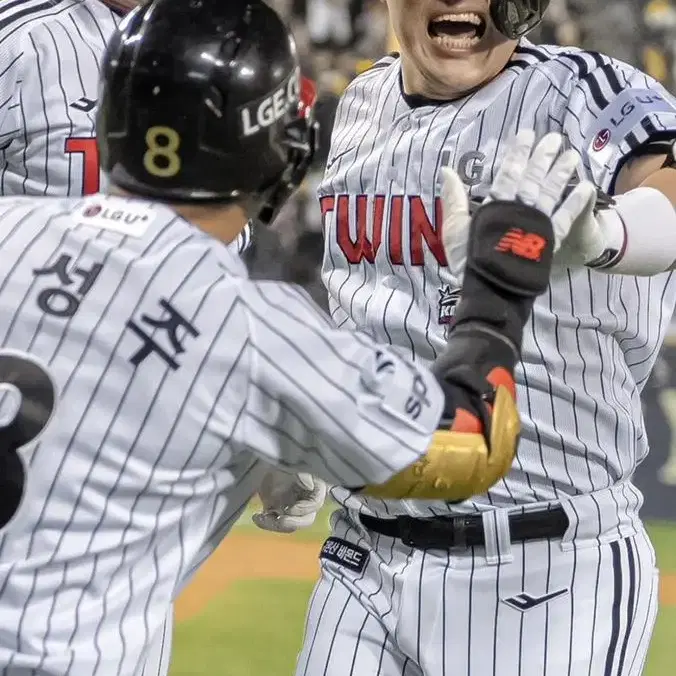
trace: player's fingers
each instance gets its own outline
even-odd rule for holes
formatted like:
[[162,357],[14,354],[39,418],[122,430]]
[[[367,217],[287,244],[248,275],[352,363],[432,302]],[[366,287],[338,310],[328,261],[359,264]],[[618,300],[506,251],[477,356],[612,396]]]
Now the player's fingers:
[[456,225],[465,221],[469,214],[469,202],[464,184],[457,173],[449,167],[442,167],[442,190],[443,220],[450,222]]
[[303,516],[289,516],[273,512],[265,512],[252,515],[252,519],[256,526],[264,530],[281,533],[291,533],[297,530],[311,526],[315,520],[315,514],[310,514]]
[[558,247],[571,233],[572,228],[577,227],[584,227],[583,218],[586,211],[593,207],[596,194],[596,187],[589,181],[585,180],[575,187],[560,206],[554,213],[552,217],[552,222]]
[[284,514],[291,516],[304,516],[308,514],[315,514],[323,505],[324,499],[318,496],[307,499],[300,500],[289,506],[288,508],[284,509]]
[[536,146],[529,160],[518,189],[518,197],[521,202],[527,205],[540,207],[538,202],[542,187],[544,186],[549,173],[562,145],[562,138],[560,134],[552,132],[544,136]]
[[580,162],[580,157],[578,152],[572,149],[568,149],[558,158],[547,176],[543,181],[540,190],[537,206],[541,211],[550,216],[552,215],[557,206],[561,201],[564,193],[575,175]]
[[264,530],[275,532],[279,532],[279,527],[278,523],[279,515],[269,512],[265,512],[261,513],[256,513],[252,515],[252,522],[258,527]]
[[280,533],[288,533],[293,532],[296,528],[292,528],[286,519],[281,515],[275,512],[263,512],[265,513],[253,514],[252,519],[256,526],[264,530]]
[[299,496],[303,498],[319,501],[323,501],[327,495],[328,489],[328,484],[321,479],[307,473],[299,473],[296,477],[296,486],[300,489]]
[[300,516],[290,516],[284,515],[279,518],[280,526],[286,530],[283,532],[290,532],[311,526],[315,522],[316,512]]
[[296,484],[306,491],[311,492],[315,490],[316,483],[315,478],[311,474],[307,473],[298,473],[295,477]]
[[535,140],[535,132],[531,130],[521,130],[516,136],[513,143],[507,148],[500,167],[490,189],[490,198],[497,200],[515,200],[519,184],[527,166]]

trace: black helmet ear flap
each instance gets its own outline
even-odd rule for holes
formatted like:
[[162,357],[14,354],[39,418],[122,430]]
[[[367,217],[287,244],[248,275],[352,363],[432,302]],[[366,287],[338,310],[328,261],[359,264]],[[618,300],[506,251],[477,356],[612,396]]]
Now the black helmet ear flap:
[[302,76],[301,81],[300,99],[298,109],[298,117],[287,125],[285,132],[285,145],[288,150],[288,164],[278,183],[266,194],[264,203],[258,214],[258,221],[266,226],[273,222],[279,211],[290,195],[300,186],[312,163],[317,149],[319,127],[314,117],[314,108],[316,101],[316,88],[314,82],[308,78]]
[[522,37],[537,26],[542,20],[544,14],[549,4],[549,0],[491,0],[490,9],[491,17],[498,31],[508,38],[514,40]]

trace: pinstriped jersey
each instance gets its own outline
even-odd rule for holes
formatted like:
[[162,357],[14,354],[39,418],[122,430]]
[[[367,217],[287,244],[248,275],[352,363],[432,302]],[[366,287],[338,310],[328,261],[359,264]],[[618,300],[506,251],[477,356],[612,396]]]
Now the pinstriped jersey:
[[100,186],[99,161],[94,132],[100,62],[108,40],[120,18],[98,0],[5,0],[0,5],[0,145],[2,151],[2,170],[0,174],[0,193],[6,195],[79,195],[97,192]]
[[[447,269],[441,239],[440,166],[451,165],[458,171],[472,197],[484,197],[504,154],[504,147],[520,128],[534,128],[539,137],[552,130],[563,133],[566,144],[582,153],[585,174],[606,191],[613,189],[613,180],[627,154],[652,137],[676,135],[676,102],[659,84],[634,68],[604,56],[576,49],[534,45],[523,39],[503,72],[480,90],[460,100],[438,104],[402,95],[399,58],[388,57],[350,84],[338,108],[326,172],[318,191],[326,233],[322,277],[328,291],[331,315],[338,326],[357,328],[394,345],[424,364],[440,352],[461,290]],[[628,504],[637,505],[641,497],[628,481],[648,449],[639,398],[661,344],[674,307],[676,286],[670,273],[647,278],[605,275],[586,269],[560,269],[554,273],[549,289],[537,302],[525,331],[522,360],[517,369],[519,405],[522,412],[522,441],[511,473],[486,494],[462,505],[366,502],[367,507],[383,515],[405,512],[428,515],[488,508],[492,505],[533,505],[621,485],[626,495],[619,505],[610,505],[603,519],[611,523]],[[335,495],[356,507],[365,505],[338,489]]]
[[[6,263],[0,270],[0,632],[0,673],[116,675],[134,673],[176,594],[230,528],[258,486],[263,472],[270,464],[323,476],[329,481],[351,486],[383,481],[421,456],[440,417],[444,398],[432,374],[358,334],[337,330],[299,288],[270,282],[251,282],[234,248],[222,246],[168,208],[142,201],[95,195],[84,199],[8,198],[0,201],[0,255]],[[411,396],[419,406],[411,411]]]

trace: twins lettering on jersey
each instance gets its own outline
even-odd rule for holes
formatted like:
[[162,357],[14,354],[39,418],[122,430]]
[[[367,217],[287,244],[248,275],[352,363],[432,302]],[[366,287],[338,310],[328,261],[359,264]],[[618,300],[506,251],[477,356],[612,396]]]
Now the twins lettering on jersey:
[[[410,265],[422,267],[425,263],[423,240],[439,265],[447,265],[441,237],[441,225],[443,217],[441,198],[435,198],[433,217],[428,212],[420,195],[394,195],[387,200],[385,195],[347,194],[322,196],[319,200],[324,223],[328,214],[333,213],[336,220],[337,245],[350,263],[357,264],[364,260],[372,264],[383,242],[383,231],[387,232],[387,251],[390,262],[394,265],[405,265],[404,250],[409,248],[411,257]],[[487,154],[478,150],[472,150],[461,155],[456,164],[456,170],[464,184],[471,187],[481,184],[484,178],[484,164]],[[447,149],[441,152],[440,166],[448,166],[451,162],[452,151]],[[327,169],[354,149],[348,148],[330,159]],[[405,213],[409,216],[408,234],[404,233]],[[440,191],[441,172],[439,171],[435,188]],[[371,236],[367,225],[368,221],[372,223]]]
[[[372,264],[383,242],[383,230],[388,233],[386,245],[389,259],[393,265],[404,265],[404,247],[410,250],[411,265],[423,266],[425,262],[423,242],[440,265],[447,265],[441,237],[442,205],[440,197],[435,199],[434,216],[430,218],[421,196],[409,195],[395,195],[387,198],[383,195],[353,195],[344,194],[320,197],[320,204],[323,221],[331,212],[335,216],[337,245],[350,263],[357,264],[364,260]],[[408,234],[404,232],[404,212],[409,215]],[[369,237],[367,224],[370,220],[372,224],[372,233]]]
[[82,156],[83,169],[82,176],[82,195],[96,194],[99,190],[100,184],[99,154],[97,140],[93,137],[68,137],[64,143],[64,153],[69,154],[74,153]]

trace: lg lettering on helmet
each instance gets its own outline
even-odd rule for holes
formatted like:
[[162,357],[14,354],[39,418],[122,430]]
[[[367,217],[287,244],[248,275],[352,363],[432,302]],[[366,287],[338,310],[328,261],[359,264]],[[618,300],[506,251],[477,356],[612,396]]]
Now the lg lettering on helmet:
[[263,99],[248,105],[240,109],[241,121],[241,132],[244,137],[251,136],[270,126],[283,117],[291,107],[297,105],[300,97],[300,71],[296,70],[282,86],[271,94]]

